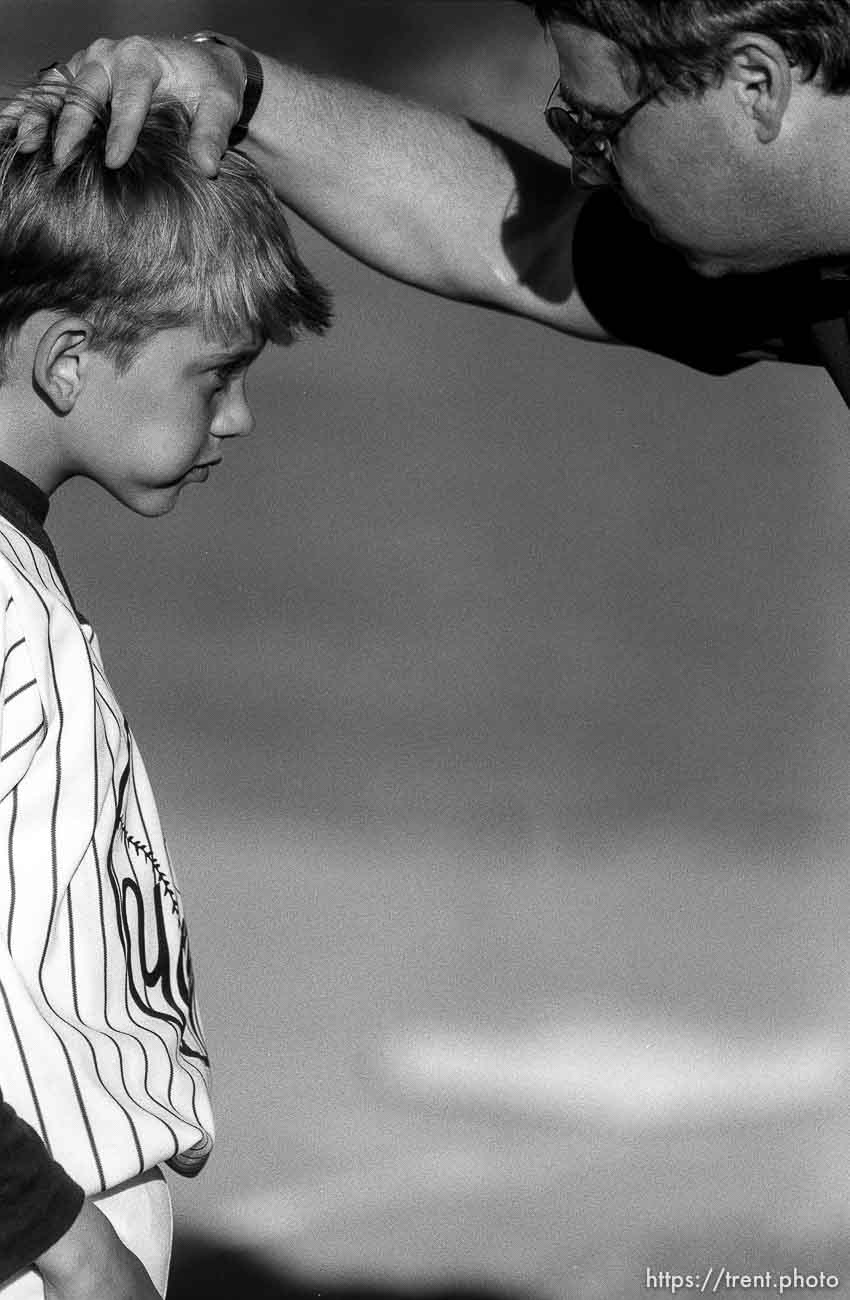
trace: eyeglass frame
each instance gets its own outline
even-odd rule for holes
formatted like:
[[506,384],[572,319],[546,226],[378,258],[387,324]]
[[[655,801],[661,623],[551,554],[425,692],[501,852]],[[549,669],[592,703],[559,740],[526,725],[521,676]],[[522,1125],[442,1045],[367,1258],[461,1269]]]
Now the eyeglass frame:
[[[613,146],[617,138],[639,111],[660,94],[663,88],[658,87],[648,92],[620,114],[610,114],[608,126],[584,127],[581,117],[593,119],[594,115],[591,110],[572,107],[565,102],[553,103],[555,95],[563,97],[560,78],[551,91],[544,109],[544,118],[548,127],[570,154],[571,179],[578,187],[591,188],[598,185],[621,185],[613,152]],[[585,177],[587,172],[595,172],[598,179],[590,180]],[[566,130],[558,123],[563,120],[570,124]],[[571,140],[569,136],[570,130],[579,134]],[[583,167],[585,176],[579,173]]]

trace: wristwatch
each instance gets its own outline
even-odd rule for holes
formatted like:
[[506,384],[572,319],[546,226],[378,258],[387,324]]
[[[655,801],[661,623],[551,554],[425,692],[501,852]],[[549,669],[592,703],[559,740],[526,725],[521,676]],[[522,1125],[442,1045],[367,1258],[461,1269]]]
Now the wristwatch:
[[203,30],[193,34],[185,39],[198,43],[211,42],[231,48],[238,54],[242,62],[244,76],[241,113],[231,132],[229,139],[229,147],[236,147],[247,135],[248,127],[259,103],[263,89],[263,74],[260,62],[253,50],[232,37],[208,30]]

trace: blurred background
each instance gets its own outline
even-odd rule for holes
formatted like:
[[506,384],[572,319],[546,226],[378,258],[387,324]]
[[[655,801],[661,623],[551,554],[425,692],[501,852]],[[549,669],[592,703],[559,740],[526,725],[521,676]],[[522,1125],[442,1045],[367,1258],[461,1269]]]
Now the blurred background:
[[[636,1300],[655,1271],[825,1270],[850,1292],[846,1070],[850,660],[850,445],[847,409],[819,371],[761,366],[720,381],[626,349],[596,347],[395,285],[364,269],[296,222],[303,256],[336,293],[336,325],[328,339],[265,354],[251,380],[258,430],[166,520],[142,521],[84,482],[69,484],[52,505],[52,532],[77,599],[98,629],[108,669],[148,759],[186,898],[216,1078],[220,1138],[213,1160],[196,1184],[172,1179],[179,1233],[174,1295],[205,1294],[204,1267],[238,1295],[474,1292],[556,1300]],[[463,111],[549,151],[540,111],[554,78],[554,58],[528,11],[513,3],[250,0],[4,0],[3,77],[15,80],[101,35],[219,28],[267,51]]]

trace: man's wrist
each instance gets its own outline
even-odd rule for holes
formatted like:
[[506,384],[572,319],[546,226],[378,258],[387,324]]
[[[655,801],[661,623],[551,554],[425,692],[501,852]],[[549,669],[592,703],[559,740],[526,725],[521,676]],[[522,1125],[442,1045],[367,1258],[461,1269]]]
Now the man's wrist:
[[263,89],[263,73],[261,63],[254,51],[236,39],[210,30],[203,30],[184,38],[196,43],[215,43],[231,49],[240,57],[243,71],[243,84],[240,116],[232,129],[229,140],[229,147],[234,147],[241,143],[247,134],[250,122],[259,104]]

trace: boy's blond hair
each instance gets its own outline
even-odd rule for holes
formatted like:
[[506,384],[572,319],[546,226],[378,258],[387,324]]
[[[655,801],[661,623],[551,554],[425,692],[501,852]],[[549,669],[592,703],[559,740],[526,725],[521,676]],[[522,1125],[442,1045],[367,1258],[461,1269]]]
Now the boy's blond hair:
[[255,165],[238,151],[225,152],[217,179],[209,180],[197,168],[188,154],[189,118],[181,104],[155,101],[132,155],[124,166],[111,171],[104,160],[108,115],[101,111],[83,145],[61,168],[52,162],[53,122],[47,103],[43,110],[51,119],[43,145],[33,153],[23,152],[14,136],[0,137],[0,366],[6,364],[15,335],[29,315],[44,309],[82,314],[95,327],[95,344],[124,369],[142,345],[157,331],[197,323],[209,339],[225,339],[248,330],[271,342],[288,343],[302,330],[320,333],[330,324],[329,295],[298,258],[283,206]]

